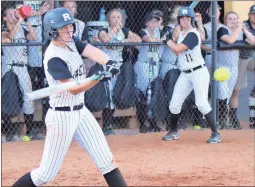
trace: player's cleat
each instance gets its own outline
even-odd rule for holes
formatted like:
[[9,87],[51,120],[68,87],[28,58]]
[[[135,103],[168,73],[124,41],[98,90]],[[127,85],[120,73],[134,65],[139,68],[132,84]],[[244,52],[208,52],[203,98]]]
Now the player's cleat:
[[177,132],[169,131],[166,135],[162,137],[162,140],[165,141],[174,140],[178,140],[179,138],[179,133]]
[[207,141],[207,143],[220,143],[221,141],[220,134],[218,133],[212,132],[211,136]]

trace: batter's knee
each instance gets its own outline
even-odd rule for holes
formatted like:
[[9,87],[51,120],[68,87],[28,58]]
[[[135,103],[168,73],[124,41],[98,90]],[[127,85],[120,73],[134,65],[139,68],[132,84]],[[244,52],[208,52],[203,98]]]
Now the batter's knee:
[[170,104],[169,109],[172,114],[179,114],[181,111],[181,107],[173,106]]
[[198,110],[204,115],[208,113],[212,110],[211,107],[208,102],[207,103],[201,104],[197,104]]

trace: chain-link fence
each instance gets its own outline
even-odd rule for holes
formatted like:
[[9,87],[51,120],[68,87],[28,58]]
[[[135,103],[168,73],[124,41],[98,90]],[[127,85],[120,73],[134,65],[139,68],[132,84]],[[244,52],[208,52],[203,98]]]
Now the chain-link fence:
[[[21,4],[29,4],[36,12],[34,17],[27,19],[31,23],[32,29],[23,21],[15,37],[11,41],[8,35],[3,35],[2,44],[2,136],[2,140],[18,140],[26,134],[33,139],[43,139],[45,135],[45,125],[44,120],[46,112],[49,107],[48,98],[31,102],[26,97],[25,93],[48,86],[43,72],[42,61],[43,57],[42,53],[43,29],[42,20],[44,13],[54,7],[63,6],[71,11],[76,19],[76,37],[89,42],[106,52],[111,58],[121,64],[121,73],[110,81],[98,84],[85,93],[84,103],[98,120],[106,135],[117,133],[158,132],[169,128],[169,111],[168,106],[172,96],[175,83],[180,75],[178,68],[177,57],[164,43],[169,33],[173,32],[173,26],[177,24],[177,11],[180,6],[187,6],[192,3],[188,1],[81,1],[70,2],[36,1],[15,2],[9,1],[2,1],[2,33],[10,29],[11,21],[8,15],[13,14],[13,10],[9,11],[9,7],[15,7]],[[179,122],[179,129],[196,128],[204,128],[208,126],[203,116],[196,107],[194,92],[191,92],[183,104]],[[200,2],[195,9],[197,22],[205,24],[210,21],[209,9],[211,2]],[[103,70],[103,66],[84,58],[87,77],[99,70]],[[118,30],[114,25],[118,19],[122,19],[122,26]],[[219,111],[219,121],[225,121],[230,118],[225,117]],[[227,87],[225,83],[221,83],[221,90],[231,89]],[[141,42],[144,35],[150,36],[150,40]],[[210,49],[203,53],[204,57],[210,57]],[[229,83],[232,87],[236,79],[232,76]],[[225,108],[223,113],[227,114],[226,105],[219,104],[220,108]],[[238,61],[238,57],[229,54],[229,58]],[[30,36],[33,30],[36,34],[36,40]],[[238,69],[231,69],[232,74],[237,75]],[[157,23],[150,22],[154,19],[157,14]],[[204,30],[200,29],[201,35],[205,36]],[[207,60],[207,65],[211,64],[211,60]],[[222,102],[226,100],[230,99],[228,95]],[[114,33],[110,38],[109,33]],[[209,37],[207,44],[211,42]],[[225,53],[232,53],[231,50]],[[211,91],[208,98],[211,98]],[[210,23],[206,25],[211,27]],[[162,17],[162,25],[160,23]]]

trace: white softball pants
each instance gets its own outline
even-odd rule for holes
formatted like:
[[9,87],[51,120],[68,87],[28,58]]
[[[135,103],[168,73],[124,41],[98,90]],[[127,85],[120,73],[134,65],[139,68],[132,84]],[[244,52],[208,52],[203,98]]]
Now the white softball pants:
[[172,98],[170,102],[169,108],[171,113],[174,114],[179,114],[181,111],[182,106],[184,102],[187,97],[191,92],[194,88],[195,97],[195,101],[196,105],[201,113],[204,115],[210,112],[211,111],[211,107],[208,100],[208,93],[210,77],[207,67],[204,66],[204,67],[190,73],[186,73],[182,72],[179,77],[175,85]]
[[44,149],[41,164],[40,162],[40,167],[36,169],[31,172],[31,176],[33,183],[37,186],[48,183],[54,179],[58,172],[61,166],[73,138],[87,151],[92,158],[96,165],[99,170],[103,175],[117,168],[114,164],[113,157],[108,145],[105,137],[98,123],[94,117],[89,110],[84,106],[83,109],[70,112],[66,111],[56,111],[49,109],[46,116],[46,123],[47,131]]

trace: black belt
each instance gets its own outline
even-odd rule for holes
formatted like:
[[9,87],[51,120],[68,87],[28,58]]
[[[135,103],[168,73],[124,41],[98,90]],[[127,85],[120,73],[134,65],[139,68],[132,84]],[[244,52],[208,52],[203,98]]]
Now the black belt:
[[199,65],[201,66],[198,66],[194,68],[187,70],[181,71],[185,73],[190,73],[196,70],[204,67],[204,65]]
[[[52,109],[56,111],[71,111],[71,107],[70,106],[66,106],[64,107],[49,107]],[[83,108],[83,104],[78,105],[74,106],[73,107],[73,111],[82,109]]]
[[207,52],[204,54],[208,55],[211,55],[211,52]]

